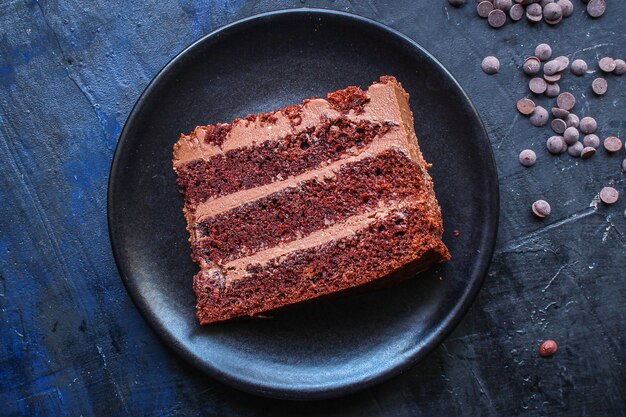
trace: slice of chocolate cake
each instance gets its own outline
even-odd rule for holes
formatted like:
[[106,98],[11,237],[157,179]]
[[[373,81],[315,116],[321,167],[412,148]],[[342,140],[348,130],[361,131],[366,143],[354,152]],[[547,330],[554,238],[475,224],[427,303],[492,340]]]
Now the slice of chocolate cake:
[[196,127],[190,135],[182,135],[174,147],[174,166],[185,202],[183,211],[187,221],[193,260],[201,267],[194,279],[198,319],[204,324],[262,312],[373,282],[406,267],[420,271],[435,263],[449,259],[450,255],[441,239],[443,232],[441,213],[427,169],[429,165],[422,156],[414,130],[408,95],[395,78],[387,76],[364,91],[355,86],[328,94],[327,99],[313,99],[269,113],[249,116],[231,123]]

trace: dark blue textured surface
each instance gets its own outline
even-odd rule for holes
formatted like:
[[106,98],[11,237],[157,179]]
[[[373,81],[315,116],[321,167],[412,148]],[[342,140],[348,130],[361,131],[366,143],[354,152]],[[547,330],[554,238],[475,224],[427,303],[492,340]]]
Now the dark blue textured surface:
[[[214,2],[168,1],[131,5],[126,2],[46,2],[6,1],[0,4],[0,291],[0,414],[7,415],[269,415],[319,414],[326,415],[626,415],[625,319],[626,179],[619,166],[626,153],[609,158],[603,151],[587,162],[547,156],[542,146],[549,131],[533,128],[513,111],[515,101],[527,92],[517,66],[539,41],[550,41],[557,52],[587,59],[595,71],[595,59],[605,54],[626,57],[626,34],[623,29],[626,3],[610,0],[607,15],[593,22],[584,13],[578,0],[574,16],[555,28],[521,22],[494,32],[475,16],[473,0],[462,10],[454,10],[443,1],[242,1],[219,0]],[[200,374],[164,347],[134,308],[114,267],[106,225],[106,187],[110,163],[120,130],[139,94],[169,59],[201,35],[238,18],[274,9],[299,6],[336,8],[371,17],[402,31],[431,51],[459,80],[482,113],[498,159],[503,204],[498,250],[486,285],[464,322],[432,356],[402,376],[363,393],[321,404],[283,402],[253,397],[223,386]],[[579,79],[569,76],[560,85],[577,93],[580,111],[597,117],[601,136],[626,135],[626,77],[609,77],[609,93],[599,100],[588,93],[592,75]],[[615,184],[623,198],[614,207],[594,206],[593,200],[602,185]],[[553,215],[545,222],[535,221],[529,213],[528,204],[544,196],[553,204]],[[488,78],[478,70],[480,60],[486,53],[499,55],[503,66],[500,75]],[[561,347],[556,357],[546,360],[536,356],[537,344],[544,338],[555,338]],[[538,166],[524,171],[516,161],[518,151],[531,146],[539,153]]]

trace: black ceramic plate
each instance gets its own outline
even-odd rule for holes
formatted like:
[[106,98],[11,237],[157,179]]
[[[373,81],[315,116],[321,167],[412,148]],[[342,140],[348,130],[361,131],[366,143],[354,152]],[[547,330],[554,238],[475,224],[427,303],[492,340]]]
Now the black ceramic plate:
[[[479,290],[492,255],[498,220],[498,191],[496,170],[488,138],[474,106],[450,74],[429,54],[410,39],[371,20],[338,12],[306,9],[270,13],[250,18],[223,28],[199,40],[171,61],[146,89],[128,119],[115,154],[109,183],[109,225],[114,254],[123,280],[141,312],[162,338],[187,360],[220,381],[260,395],[288,398],[323,398],[349,393],[372,385],[408,368],[433,350],[461,319]],[[395,75],[410,94],[420,144],[427,160],[435,165],[431,171],[443,212],[446,231],[444,238],[453,256],[453,260],[398,286],[330,301],[308,304],[275,314],[272,319],[245,319],[202,327],[195,317],[192,277],[198,269],[191,261],[180,197],[171,164],[172,146],[181,132],[188,132],[197,125],[225,121],[250,114],[269,111],[351,85],[367,86],[384,74]],[[461,232],[454,238],[453,229]]]

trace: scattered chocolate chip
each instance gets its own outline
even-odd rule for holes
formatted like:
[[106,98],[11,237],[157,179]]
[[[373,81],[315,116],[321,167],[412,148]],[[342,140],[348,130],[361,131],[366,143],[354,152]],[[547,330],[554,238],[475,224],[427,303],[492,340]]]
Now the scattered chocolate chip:
[[521,20],[524,15],[524,7],[520,4],[514,4],[509,11],[509,16],[513,21],[517,21]]
[[625,61],[621,59],[618,59],[614,61],[616,65],[616,67],[614,71],[612,72],[616,75],[622,75],[626,73],[626,63]]
[[532,210],[535,215],[540,218],[544,218],[551,214],[551,208],[549,204],[549,203],[544,200],[536,200],[532,205]]
[[539,60],[544,61],[548,60],[551,56],[552,55],[552,51],[551,47],[547,44],[543,43],[536,46],[535,51],[535,55]]
[[481,1],[477,6],[477,12],[479,16],[483,18],[487,18],[489,14],[494,8],[493,3],[489,1]]
[[619,193],[615,188],[611,187],[605,187],[601,190],[600,195],[600,199],[606,204],[612,204],[618,201],[619,197]]
[[561,108],[569,111],[573,109],[575,107],[576,101],[575,97],[570,93],[568,92],[564,92],[559,95],[557,99],[557,105]]
[[535,75],[539,73],[541,69],[541,62],[538,58],[534,57],[530,57],[525,60],[525,61],[523,65],[523,70],[525,74],[530,75]]
[[581,142],[577,142],[572,145],[569,146],[567,150],[569,155],[573,157],[580,157],[583,149],[584,147],[582,143]]
[[557,107],[553,107],[552,109],[552,113],[554,117],[559,119],[563,119],[565,120],[569,115],[570,114],[569,111]]
[[513,2],[512,0],[495,0],[494,3],[494,7],[497,9],[504,10],[502,11],[507,12],[511,9]]
[[492,75],[498,73],[500,68],[500,63],[498,59],[496,57],[492,56],[488,56],[483,59],[481,66],[482,70],[487,74]]
[[493,9],[488,15],[488,22],[491,27],[495,28],[499,28],[503,26],[506,22],[507,18],[506,14],[503,10],[497,9]]
[[592,89],[596,95],[603,95],[607,92],[608,88],[608,84],[606,80],[606,79],[599,77],[592,82]]
[[580,76],[584,75],[588,69],[588,65],[587,64],[584,60],[580,59],[577,59],[572,62],[571,66],[571,70],[574,75]]
[[525,115],[529,115],[532,114],[535,109],[535,104],[531,99],[525,98],[523,98],[517,101],[517,108],[519,112]]
[[591,134],[595,132],[597,128],[597,123],[595,119],[591,117],[584,117],[584,118],[580,120],[579,127],[580,131],[585,134]]
[[567,127],[565,121],[557,118],[558,119],[553,119],[551,123],[551,127],[554,132],[558,134],[563,134]]
[[465,4],[465,0],[448,0],[451,5],[455,7],[459,7]]
[[542,357],[549,357],[555,354],[558,348],[558,347],[555,341],[551,340],[546,340],[540,345],[539,350],[539,355]]
[[549,119],[549,115],[547,110],[541,106],[536,106],[535,110],[531,116],[530,119],[531,124],[537,127],[541,127],[546,125],[547,124]]
[[585,147],[591,147],[595,149],[597,149],[598,148],[600,144],[600,140],[598,136],[594,134],[588,134],[590,135],[586,135],[583,139],[583,143]]
[[561,22],[563,18],[561,15],[558,19],[554,20],[545,19],[546,23],[550,24],[551,25],[555,25]]
[[616,67],[616,64],[614,59],[609,57],[604,57],[599,60],[599,67],[602,71],[606,73],[610,73],[614,71]]
[[613,153],[617,152],[621,150],[623,145],[621,140],[618,137],[614,136],[610,136],[605,139],[603,143],[604,147],[608,152]]
[[553,98],[558,96],[560,92],[560,87],[558,83],[554,82],[548,82],[546,90],[545,95],[550,98]]
[[569,0],[558,0],[557,3],[561,8],[562,10],[562,14],[565,18],[569,17],[573,14],[574,8],[574,7],[573,3]]
[[581,159],[588,159],[592,157],[596,153],[596,149],[592,147],[584,147],[582,150],[580,155]]
[[459,230],[455,229],[453,231],[453,235],[456,237],[458,237],[460,234]]
[[560,56],[556,58],[555,57],[555,61],[559,62],[560,66],[558,71],[560,72],[566,70],[568,67],[570,63],[570,61],[568,57],[564,56]]
[[579,118],[576,114],[570,113],[565,120],[566,120],[567,127],[573,127],[578,128],[579,126],[579,122],[580,122]]
[[518,157],[519,161],[523,166],[528,167],[533,166],[536,162],[536,156],[535,152],[529,149],[526,149],[521,152]]
[[548,75],[553,75],[560,71],[561,64],[562,63],[556,60],[552,60],[547,62],[546,62],[543,69],[545,74]]
[[560,154],[566,151],[567,147],[567,146],[561,136],[552,136],[547,140],[546,145],[547,148],[550,153],[555,155]]
[[534,22],[538,22],[542,20],[543,13],[542,12],[542,7],[538,4],[536,3],[532,3],[527,6],[526,11],[526,16],[529,21]]
[[600,17],[605,13],[606,9],[606,1],[604,0],[590,0],[588,4],[587,5],[587,12],[591,17],[596,18]]
[[547,87],[547,85],[546,81],[542,78],[538,77],[533,77],[529,82],[529,87],[532,92],[536,94],[542,94],[546,91]]
[[562,77],[561,74],[562,73],[557,73],[553,75],[549,75],[545,74],[544,73],[543,78],[548,82],[554,83],[560,81]]
[[549,23],[562,20],[562,8],[558,4],[554,3],[547,3],[543,9],[543,16],[545,20]]
[[564,140],[568,145],[572,145],[579,141],[579,130],[574,127],[569,127],[564,131],[563,136]]

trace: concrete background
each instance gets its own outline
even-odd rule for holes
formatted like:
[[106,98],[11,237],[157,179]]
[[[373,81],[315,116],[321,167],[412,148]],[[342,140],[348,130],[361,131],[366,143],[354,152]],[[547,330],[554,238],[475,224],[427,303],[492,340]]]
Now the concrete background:
[[[533,127],[513,109],[518,98],[527,95],[526,79],[518,68],[539,42],[551,42],[556,54],[586,59],[595,72],[597,59],[605,55],[626,58],[625,1],[608,0],[608,12],[600,20],[589,19],[580,0],[576,0],[574,15],[555,27],[522,21],[495,31],[477,17],[472,0],[462,9],[453,9],[445,0],[351,1],[184,1],[26,1],[0,1],[0,389],[1,415],[377,415],[381,416],[490,415],[626,415],[625,322],[626,283],[626,176],[619,167],[626,152],[610,157],[602,150],[588,161],[547,155],[544,144],[551,131]],[[345,398],[319,403],[285,402],[251,396],[219,384],[192,368],[164,346],[135,309],[118,275],[111,252],[106,219],[106,189],[111,160],[121,128],[142,90],[167,62],[194,40],[225,24],[260,12],[293,7],[326,7],[368,16],[403,32],[425,47],[450,70],[469,94],[487,126],[498,164],[502,203],[498,244],[487,282],[465,319],[449,338],[423,362],[405,374],[369,390]],[[590,92],[593,73],[579,79],[568,74],[561,83],[561,91],[572,91],[579,101],[577,114],[594,116],[599,122],[599,136],[626,136],[626,77],[608,76],[609,92],[599,99]],[[530,204],[541,197],[551,201],[553,214],[541,222],[530,215]],[[597,194],[604,185],[614,185],[623,195],[613,207],[597,203]],[[500,74],[490,77],[480,72],[480,61],[487,54],[497,55],[503,64]],[[561,348],[553,358],[543,359],[536,354],[540,341],[554,338]],[[518,164],[517,154],[526,147],[537,150],[538,165],[528,170]]]

